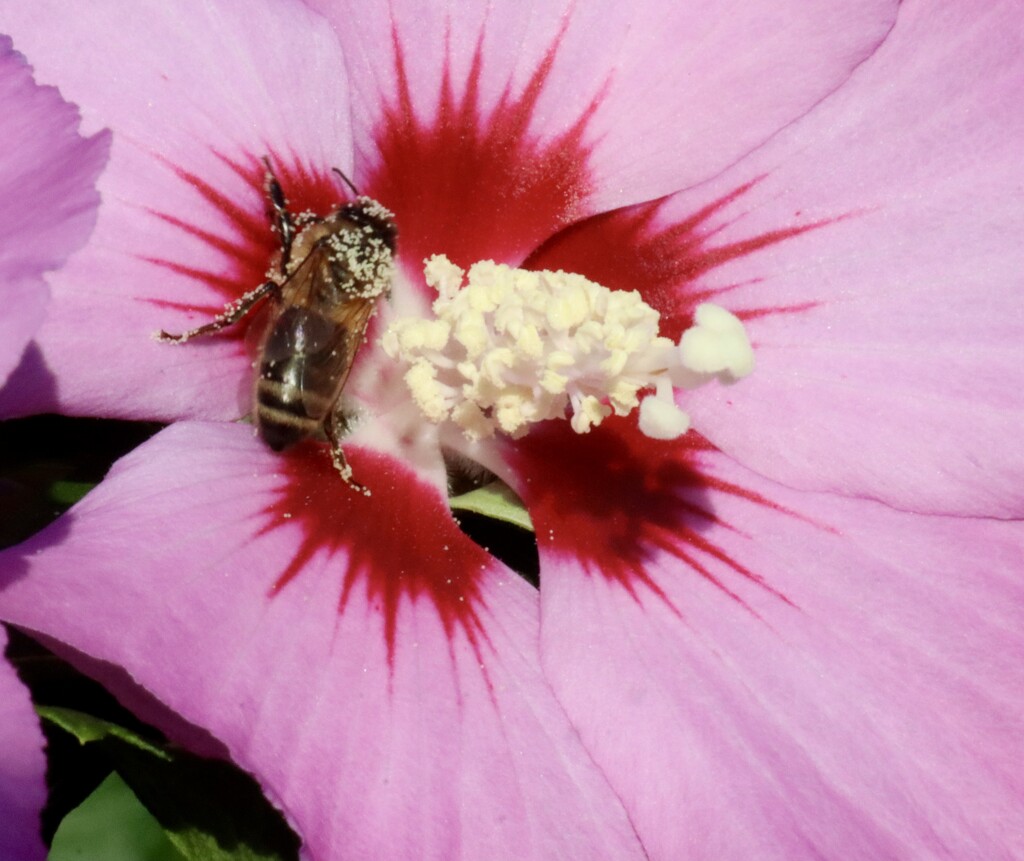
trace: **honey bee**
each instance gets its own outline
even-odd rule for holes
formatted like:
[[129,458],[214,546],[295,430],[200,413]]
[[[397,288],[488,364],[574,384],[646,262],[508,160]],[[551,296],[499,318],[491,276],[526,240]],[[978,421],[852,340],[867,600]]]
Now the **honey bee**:
[[325,217],[292,214],[268,159],[263,159],[266,169],[265,187],[272,224],[282,244],[265,282],[230,304],[211,322],[177,335],[161,331],[155,337],[166,343],[182,344],[196,337],[213,334],[242,320],[267,299],[273,305],[260,348],[255,386],[255,423],[259,437],[276,452],[323,431],[330,444],[333,463],[349,486],[364,493],[369,491],[354,481],[340,443],[346,424],[339,408],[340,397],[378,301],[390,293],[397,234],[392,214],[374,199],[359,195],[345,176],[337,171],[358,197]]

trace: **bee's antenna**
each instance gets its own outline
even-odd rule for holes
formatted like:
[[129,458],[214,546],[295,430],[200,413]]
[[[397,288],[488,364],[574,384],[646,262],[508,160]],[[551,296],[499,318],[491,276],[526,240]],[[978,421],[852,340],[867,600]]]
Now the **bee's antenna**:
[[332,170],[338,175],[357,197],[359,197],[360,193],[350,179],[337,167],[333,167]]

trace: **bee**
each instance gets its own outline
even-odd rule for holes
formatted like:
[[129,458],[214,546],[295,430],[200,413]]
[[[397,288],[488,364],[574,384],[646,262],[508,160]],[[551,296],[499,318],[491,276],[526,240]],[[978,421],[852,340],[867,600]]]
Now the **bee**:
[[339,407],[340,397],[378,301],[390,294],[397,234],[392,214],[374,199],[360,195],[341,171],[336,171],[357,196],[326,217],[292,213],[268,159],[264,158],[268,211],[281,246],[265,282],[227,306],[213,321],[178,335],[160,331],[155,337],[162,342],[178,344],[218,332],[242,320],[265,301],[271,302],[271,313],[260,345],[254,389],[256,432],[276,453],[322,431],[331,445],[332,462],[348,485],[365,494],[369,491],[354,481],[340,444],[347,425]]

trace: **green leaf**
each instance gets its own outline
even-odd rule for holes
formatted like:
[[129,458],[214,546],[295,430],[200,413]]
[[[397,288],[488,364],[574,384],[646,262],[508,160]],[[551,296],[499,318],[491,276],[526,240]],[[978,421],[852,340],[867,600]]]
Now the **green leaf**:
[[462,510],[471,512],[514,525],[532,532],[533,525],[525,506],[519,498],[507,485],[499,480],[450,499],[450,505],[453,510]]
[[112,765],[160,826],[169,841],[186,861],[291,861],[298,858],[299,841],[280,815],[264,797],[257,783],[248,775],[224,761],[203,759],[174,748],[154,745],[129,730],[106,721],[68,709],[37,707],[42,718],[70,733],[82,743],[101,746]]
[[144,739],[137,734],[121,726],[79,711],[67,708],[37,705],[36,710],[40,717],[75,737],[82,744],[109,739],[115,739],[144,751],[155,757],[171,760],[171,754]]
[[77,481],[58,480],[49,485],[47,496],[52,502],[64,506],[70,506],[76,503],[95,487],[97,483]]
[[271,807],[252,778],[225,762],[203,759],[179,752],[171,762],[148,757],[136,747],[123,746],[114,757],[116,767],[141,800],[162,825],[169,839],[188,861],[290,861],[298,858],[299,841],[278,812]]
[[183,861],[182,856],[172,845],[161,827],[117,774],[110,774],[82,804],[67,815],[56,830],[47,861]]

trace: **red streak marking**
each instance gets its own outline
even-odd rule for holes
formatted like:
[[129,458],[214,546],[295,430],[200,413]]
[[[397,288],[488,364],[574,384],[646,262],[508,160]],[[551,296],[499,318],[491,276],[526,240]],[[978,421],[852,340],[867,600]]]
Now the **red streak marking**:
[[[208,270],[185,262],[151,257],[142,258],[160,267],[208,286],[223,299],[221,304],[177,301],[169,297],[143,300],[160,307],[200,312],[204,317],[213,318],[228,304],[265,281],[267,271],[280,247],[280,242],[272,227],[264,186],[266,172],[261,153],[236,162],[217,152],[216,156],[251,188],[245,203],[239,202],[206,180],[176,165],[169,165],[179,178],[197,190],[210,209],[200,217],[204,227],[158,209],[151,210],[157,217],[205,243],[222,258],[222,265]],[[321,217],[336,209],[345,197],[336,176],[327,167],[318,173],[293,160],[289,162],[267,152],[293,214],[309,210]],[[246,336],[251,328],[259,328],[265,318],[255,313],[217,335],[228,340],[248,341],[250,353],[259,340]]]
[[[169,165],[179,178],[197,190],[211,211],[202,214],[203,227],[172,214],[153,209],[153,214],[205,243],[224,258],[224,264],[218,271],[204,270],[183,262],[150,258],[145,259],[208,285],[222,295],[226,304],[262,283],[271,260],[280,247],[279,239],[273,231],[264,189],[265,169],[260,155],[251,155],[240,163],[218,153],[218,157],[252,189],[245,203],[240,203],[204,179],[176,165]],[[322,217],[337,208],[345,197],[336,178],[328,168],[316,173],[296,162],[287,162],[272,153],[267,153],[287,198],[289,209],[294,213],[309,210]]]
[[[656,226],[657,215],[666,199],[646,203],[594,216],[568,227],[536,251],[524,264],[529,269],[560,269],[581,274],[611,289],[638,290],[646,302],[662,314],[661,334],[676,340],[691,325],[696,305],[727,291],[730,287],[707,288],[700,285],[700,277],[716,267],[831,223],[822,221],[767,232],[742,241],[716,246],[710,244],[719,228],[711,226],[711,218],[739,200],[760,180],[753,180],[701,209],[686,220],[660,227]],[[816,301],[787,306],[769,306],[731,310],[744,320],[779,313],[794,313],[816,307]]]
[[447,61],[441,71],[438,100],[434,116],[422,121],[414,112],[401,43],[393,37],[398,90],[396,101],[384,107],[383,117],[374,133],[380,157],[367,182],[374,196],[395,212],[400,232],[399,249],[411,272],[420,271],[424,257],[441,252],[463,267],[485,258],[516,264],[553,233],[586,214],[583,207],[592,186],[587,165],[589,149],[583,142],[584,132],[595,105],[558,136],[544,142],[527,134],[531,117],[558,51],[557,38],[521,93],[514,96],[508,89],[486,116],[480,102],[478,81],[484,61],[481,43],[477,45],[469,75],[457,96]]
[[282,455],[282,469],[287,478],[276,499],[266,510],[267,522],[261,533],[290,524],[299,524],[303,534],[297,553],[276,581],[272,595],[287,587],[319,552],[344,555],[339,571],[342,582],[338,610],[343,613],[357,585],[363,582],[371,606],[382,615],[390,665],[393,661],[399,638],[398,615],[403,603],[428,602],[435,610],[452,646],[455,633],[461,629],[479,658],[486,636],[478,612],[483,603],[479,575],[494,562],[489,555],[459,532],[445,500],[400,462],[372,450],[350,447],[345,450],[357,478],[373,490],[368,498],[347,487],[334,469],[324,445],[308,443]]
[[770,500],[743,487],[702,474],[697,455],[711,446],[693,432],[676,441],[656,441],[641,435],[629,419],[609,418],[597,429],[586,435],[575,435],[564,422],[545,422],[519,443],[509,446],[507,457],[520,476],[518,489],[532,516],[541,553],[554,552],[576,557],[588,575],[598,574],[620,585],[638,602],[637,583],[645,587],[678,613],[648,569],[659,554],[668,553],[748,609],[747,605],[723,579],[712,572],[707,563],[710,558],[787,603],[788,599],[716,545],[707,533],[712,528],[736,529],[716,516],[711,503],[712,493],[726,493],[789,514]]

